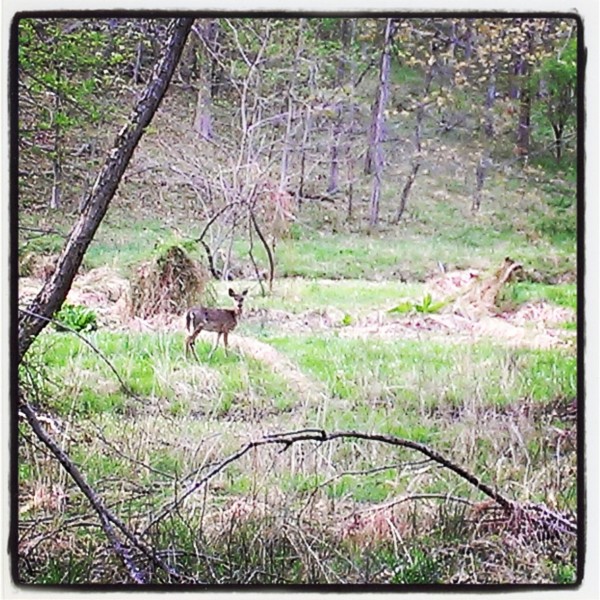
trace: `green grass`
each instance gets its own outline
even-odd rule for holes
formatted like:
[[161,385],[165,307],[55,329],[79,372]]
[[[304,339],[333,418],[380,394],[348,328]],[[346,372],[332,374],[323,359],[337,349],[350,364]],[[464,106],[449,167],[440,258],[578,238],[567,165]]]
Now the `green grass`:
[[267,410],[271,411],[275,409],[279,412],[284,412],[291,409],[297,401],[295,392],[283,378],[272,371],[270,367],[259,361],[252,359],[244,359],[228,364],[222,374],[223,378],[220,396],[216,406],[218,407],[218,413],[221,417],[232,411],[241,411],[247,414],[251,414],[255,411]]
[[[409,284],[398,281],[385,281],[377,282],[361,280],[332,280],[291,278],[276,281],[271,295],[263,297],[259,294],[259,290],[255,288],[250,297],[248,303],[252,308],[264,308],[288,311],[294,313],[331,308],[354,315],[377,310],[385,310],[391,308],[399,298],[422,295],[423,285],[418,283]],[[230,283],[219,283],[217,287],[223,296]],[[251,282],[238,282],[237,287],[253,286]]]
[[[218,386],[205,386],[206,374],[196,374],[194,359],[184,357],[183,334],[126,334],[100,330],[88,336],[93,345],[107,357],[130,389],[138,396],[169,401],[172,416],[183,416],[193,409],[208,413],[215,411],[217,416],[223,416],[231,412],[251,413],[257,410],[289,411],[296,401],[295,392],[284,379],[262,362],[245,358],[234,352],[226,353],[221,345],[208,363],[207,358],[213,340],[197,340],[196,348],[202,367],[220,374]],[[67,393],[58,396],[53,402],[54,408],[63,414],[122,413],[128,400],[107,363],[80,339],[72,335],[49,333],[38,338],[34,352],[43,353],[46,367],[53,372],[55,378],[61,378]],[[217,391],[218,401],[209,402],[207,396]]]
[[[300,337],[272,338],[268,341],[282,351],[309,373],[325,383],[334,397],[352,401],[357,406],[363,403],[375,411],[378,404],[390,407],[401,405],[411,413],[422,416],[441,402],[456,405],[475,400],[483,406],[504,406],[529,397],[546,403],[560,396],[568,397],[576,395],[576,359],[573,355],[551,350],[511,350],[484,343],[458,345],[400,340],[376,342],[328,337]],[[361,422],[363,415],[357,414],[354,427]],[[340,419],[339,414],[330,418]]]
[[577,288],[575,284],[568,284],[552,285],[528,282],[517,282],[510,285],[505,292],[505,298],[509,300],[516,305],[520,305],[532,301],[544,300],[552,304],[577,311]]

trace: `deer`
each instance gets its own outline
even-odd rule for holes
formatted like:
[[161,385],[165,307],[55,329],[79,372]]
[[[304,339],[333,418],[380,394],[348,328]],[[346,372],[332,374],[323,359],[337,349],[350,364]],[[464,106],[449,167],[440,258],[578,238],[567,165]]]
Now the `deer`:
[[217,332],[217,340],[208,357],[209,361],[218,345],[222,334],[226,353],[228,353],[228,334],[235,329],[242,314],[243,304],[248,291],[247,289],[238,295],[233,289],[229,288],[228,292],[230,297],[234,300],[235,305],[233,309],[210,308],[201,306],[191,307],[187,312],[185,317],[186,323],[186,329],[188,333],[185,344],[186,348],[186,357],[191,350],[198,362],[199,362],[194,346],[196,338],[202,330]]

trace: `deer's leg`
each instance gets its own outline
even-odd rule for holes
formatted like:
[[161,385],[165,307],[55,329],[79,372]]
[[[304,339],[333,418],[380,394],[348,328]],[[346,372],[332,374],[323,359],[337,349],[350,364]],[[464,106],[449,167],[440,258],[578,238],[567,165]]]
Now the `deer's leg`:
[[210,359],[214,353],[217,347],[221,336],[221,332],[218,332],[217,335],[216,343],[214,345],[208,357]]
[[226,332],[223,332],[224,344],[226,354],[228,354],[228,332],[224,331]]
[[194,348],[196,338],[202,330],[202,325],[199,325],[186,339],[186,357],[190,351],[191,351],[198,362],[200,362]]

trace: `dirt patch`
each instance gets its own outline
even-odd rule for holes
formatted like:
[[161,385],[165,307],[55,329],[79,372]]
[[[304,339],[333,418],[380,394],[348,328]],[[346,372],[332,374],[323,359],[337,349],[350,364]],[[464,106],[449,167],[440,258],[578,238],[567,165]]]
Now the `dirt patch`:
[[560,327],[563,323],[573,321],[575,317],[574,312],[568,309],[553,306],[545,302],[527,303],[514,312],[485,316],[475,319],[452,313],[438,314],[416,314],[392,317],[385,311],[375,311],[348,325],[343,322],[344,313],[330,308],[296,314],[278,310],[256,310],[247,320],[287,333],[324,333],[335,329],[340,337],[355,339],[433,339],[465,343],[472,343],[485,338],[492,338],[496,343],[534,348],[549,348],[573,345],[573,334]]
[[287,381],[294,390],[302,397],[316,397],[326,395],[326,390],[324,386],[307,376],[292,362],[270,345],[251,338],[233,335],[229,339],[232,346],[240,351],[245,355],[253,358],[266,364],[275,372]]

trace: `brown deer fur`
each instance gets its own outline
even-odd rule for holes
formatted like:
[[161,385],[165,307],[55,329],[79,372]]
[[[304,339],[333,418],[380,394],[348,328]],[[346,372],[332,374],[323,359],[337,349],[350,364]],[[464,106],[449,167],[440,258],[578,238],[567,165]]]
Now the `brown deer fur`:
[[202,330],[217,332],[217,340],[208,357],[210,359],[217,347],[222,334],[226,353],[228,349],[228,334],[235,329],[242,314],[243,303],[248,291],[244,290],[241,294],[237,294],[230,288],[228,292],[230,297],[234,300],[235,304],[233,309],[210,308],[201,306],[190,308],[186,314],[186,328],[188,335],[186,338],[186,355],[191,351],[198,360],[194,347],[195,340]]

